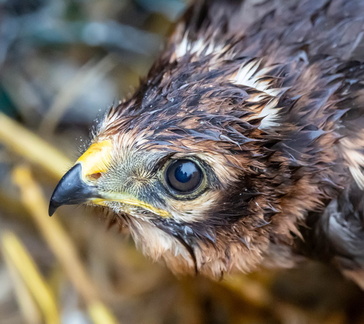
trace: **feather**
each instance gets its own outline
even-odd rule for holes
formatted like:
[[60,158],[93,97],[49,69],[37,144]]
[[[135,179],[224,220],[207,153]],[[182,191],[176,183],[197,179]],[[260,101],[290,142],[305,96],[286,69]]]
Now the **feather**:
[[[138,245],[154,259],[163,258],[174,272],[199,272],[217,277],[234,270],[251,271],[260,265],[280,267],[292,266],[304,256],[333,264],[345,274],[363,286],[364,260],[364,205],[362,200],[364,187],[364,39],[364,2],[352,0],[305,0],[243,1],[201,0],[192,5],[177,25],[166,44],[165,48],[134,95],[110,109],[97,129],[93,142],[109,139],[114,145],[112,164],[109,170],[93,181],[100,192],[125,193],[134,197],[134,205],[113,201],[105,203],[129,228]],[[196,165],[201,180],[195,191],[180,193],[170,187],[168,173],[171,163],[187,160]]]

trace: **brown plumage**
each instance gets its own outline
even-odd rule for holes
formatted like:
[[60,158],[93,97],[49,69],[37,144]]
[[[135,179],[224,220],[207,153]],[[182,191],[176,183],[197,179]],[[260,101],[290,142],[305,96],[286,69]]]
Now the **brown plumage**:
[[215,0],[211,1],[197,1],[187,12],[172,34],[164,50],[135,94],[129,99],[112,108],[98,126],[90,147],[60,182],[51,199],[50,214],[60,205],[85,202],[106,206],[113,211],[112,219],[128,227],[137,244],[154,259],[164,259],[169,267],[176,272],[199,272],[218,277],[233,270],[250,271],[259,267],[291,267],[306,256],[333,264],[364,288],[364,203],[362,199],[364,186],[364,85],[364,16],[364,1],[325,0],[248,2]]

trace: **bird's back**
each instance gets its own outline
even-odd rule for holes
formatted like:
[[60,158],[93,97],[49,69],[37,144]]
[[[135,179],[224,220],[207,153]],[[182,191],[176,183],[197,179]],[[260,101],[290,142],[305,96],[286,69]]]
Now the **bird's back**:
[[[329,201],[324,213],[319,215],[312,213],[307,217],[307,224],[310,230],[303,229],[302,233],[306,236],[306,248],[311,248],[310,255],[322,260],[332,261],[364,288],[364,142],[364,1],[355,1],[335,0],[333,1],[300,1],[296,3],[297,7],[291,11],[284,9],[277,9],[281,14],[270,13],[263,25],[257,24],[262,31],[265,38],[274,40],[266,49],[259,48],[259,40],[255,41],[255,37],[260,38],[257,34],[247,41],[248,46],[258,46],[247,55],[254,55],[255,51],[262,55],[266,55],[273,51],[277,57],[277,61],[281,61],[281,55],[289,60],[296,56],[301,56],[307,65],[314,64],[321,66],[321,78],[327,77],[331,78],[326,87],[318,87],[314,90],[322,94],[329,90],[324,100],[331,103],[337,111],[336,130],[340,137],[336,144],[336,148],[348,169],[351,176],[343,184],[343,189],[337,197]],[[318,120],[316,112],[313,116],[313,123]],[[311,81],[306,79],[308,89]],[[330,91],[330,82],[335,84]],[[277,24],[282,24],[281,28],[276,28]],[[306,86],[302,84],[302,93]],[[324,108],[323,115],[328,110]]]
[[[294,100],[291,104],[284,103],[280,112],[280,125],[290,125],[297,130],[312,129],[312,134],[302,132],[292,133],[278,145],[284,145],[293,159],[302,154],[307,146],[312,146],[312,151],[318,150],[322,151],[333,145],[335,153],[325,162],[337,164],[337,179],[322,178],[318,181],[333,181],[338,188],[337,194],[329,194],[330,198],[325,201],[326,206],[323,213],[309,212],[304,225],[300,229],[304,239],[297,238],[297,252],[322,260],[333,262],[364,288],[364,225],[364,63],[364,1],[329,0],[253,1],[220,1],[216,0],[194,7],[189,14],[186,30],[201,41],[207,37],[206,30],[211,30],[209,38],[223,39],[234,44],[234,48],[236,56],[262,59],[263,66],[280,65],[284,64],[285,68],[277,77],[282,79],[280,86],[288,88],[285,100]],[[338,135],[335,141],[328,143],[316,141],[321,132],[334,132]]]

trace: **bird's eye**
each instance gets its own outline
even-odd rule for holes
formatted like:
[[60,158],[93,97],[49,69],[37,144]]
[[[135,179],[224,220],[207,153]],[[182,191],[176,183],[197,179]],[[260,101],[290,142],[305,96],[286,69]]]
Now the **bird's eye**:
[[200,167],[194,162],[190,160],[186,159],[179,159],[181,160],[176,160],[170,164],[166,170],[165,176],[167,184],[174,190],[179,193],[190,193],[195,190],[200,186],[203,177],[203,173]]

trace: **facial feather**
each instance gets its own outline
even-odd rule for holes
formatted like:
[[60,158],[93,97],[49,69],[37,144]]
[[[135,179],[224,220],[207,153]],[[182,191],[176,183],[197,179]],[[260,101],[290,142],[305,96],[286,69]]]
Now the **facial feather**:
[[[330,35],[352,39],[334,24],[342,19],[349,27],[351,20],[338,12],[327,16],[327,8],[311,1],[298,2],[284,12],[273,11],[250,25],[243,24],[239,33],[230,26],[230,19],[240,7],[240,1],[231,0],[224,3],[217,0],[211,2],[203,1],[192,7],[172,35],[165,49],[133,96],[110,109],[99,126],[93,142],[110,141],[113,146],[112,159],[108,170],[92,183],[103,193],[123,194],[124,199],[103,201],[128,227],[138,246],[154,259],[163,259],[174,272],[200,272],[216,277],[233,270],[250,271],[260,266],[291,267],[306,251],[301,247],[310,239],[320,247],[322,243],[316,235],[325,217],[330,217],[329,208],[338,198],[341,205],[353,198],[350,206],[359,206],[354,224],[362,222],[363,212],[357,198],[357,188],[363,189],[363,160],[361,135],[353,131],[355,120],[347,111],[364,121],[359,89],[363,78],[358,64],[343,62],[343,55],[333,55],[333,47],[321,48],[322,40],[312,26],[316,23]],[[342,232],[326,233],[327,243],[321,251],[335,250],[344,241]],[[196,175],[196,185],[185,190],[183,186]],[[348,210],[337,203],[336,216]],[[181,185],[181,192],[171,185],[173,181]],[[342,45],[350,56],[353,50]],[[340,39],[330,37],[338,45]],[[177,160],[181,165],[171,168]],[[356,238],[364,231],[359,228]],[[347,94],[358,90],[358,95]],[[346,220],[339,225],[347,226]]]
[[[307,140],[333,142],[337,139],[331,131],[314,133],[315,129],[300,132],[293,124],[282,119],[280,124],[277,105],[282,101],[289,102],[290,88],[282,86],[284,81],[281,76],[289,72],[290,64],[274,64],[266,67],[261,59],[238,59],[239,63],[222,60],[218,66],[215,60],[211,70],[209,57],[196,62],[180,60],[164,65],[162,69],[144,84],[136,95],[121,105],[112,109],[101,125],[98,138],[112,138],[115,145],[114,169],[123,170],[125,176],[108,173],[109,179],[128,179],[124,190],[134,190],[138,179],[125,173],[140,168],[149,168],[149,172],[159,174],[152,177],[156,182],[161,179],[162,170],[154,167],[162,159],[196,158],[205,164],[209,178],[208,187],[201,195],[192,199],[180,200],[170,196],[162,185],[159,190],[148,181],[143,195],[148,203],[167,211],[172,216],[166,220],[137,209],[129,209],[133,236],[153,258],[164,257],[173,269],[185,269],[195,262],[199,271],[214,276],[233,269],[247,271],[263,261],[263,257],[267,258],[267,250],[274,250],[269,233],[275,231],[277,244],[293,244],[294,236],[299,234],[296,223],[303,219],[307,209],[316,210],[324,206],[321,200],[327,196],[318,189],[311,172],[304,173],[297,170],[311,164],[314,171],[316,160],[321,161],[320,153],[308,163]],[[292,133],[305,143],[301,148],[290,143]],[[239,234],[238,238],[229,234],[232,225]],[[187,251],[181,241],[192,249],[194,257]],[[113,205],[115,212],[123,211],[123,207]],[[144,237],[153,236],[153,240],[145,241]],[[108,186],[106,190],[122,190]],[[158,235],[161,230],[169,235]],[[292,149],[296,152],[292,161]],[[280,130],[274,130],[279,123]],[[135,218],[138,225],[132,225]]]

